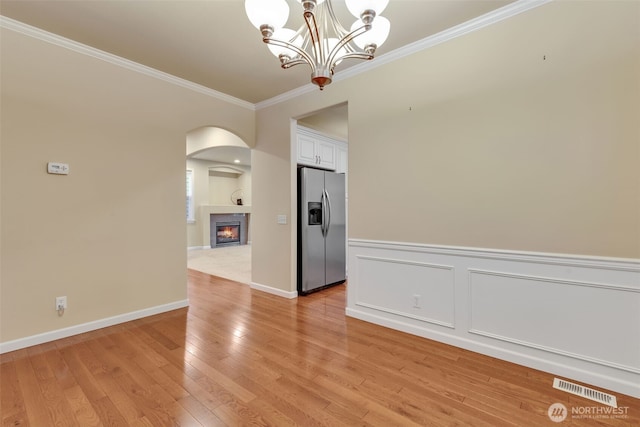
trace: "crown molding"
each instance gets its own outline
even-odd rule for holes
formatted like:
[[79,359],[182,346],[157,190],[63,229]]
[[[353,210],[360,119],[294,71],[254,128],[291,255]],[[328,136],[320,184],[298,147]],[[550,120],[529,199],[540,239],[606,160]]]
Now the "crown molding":
[[[272,106],[280,103],[317,90],[317,86],[310,83],[261,102],[254,104],[175,76],[83,44],[23,23],[19,21],[0,15],[0,27],[85,55],[194,91],[253,111]],[[335,82],[347,79],[402,58],[432,47],[504,20],[548,3],[554,0],[518,0],[508,5],[471,20],[375,58],[375,61],[369,61],[358,64],[336,74],[333,79]]]
[[0,16],[0,28],[4,28],[54,45],[91,57],[101,60],[126,69],[182,87],[204,95],[224,101],[250,110],[255,111],[255,104],[245,101],[195,83],[112,54],[43,30],[4,16]]
[[[427,49],[486,27],[548,3],[554,0],[519,0],[466,22],[392,51],[378,57],[371,61],[362,62],[334,75],[333,80],[335,82],[344,80],[413,54]],[[295,89],[256,104],[256,110],[272,106],[310,92],[317,91],[317,86],[310,84]]]

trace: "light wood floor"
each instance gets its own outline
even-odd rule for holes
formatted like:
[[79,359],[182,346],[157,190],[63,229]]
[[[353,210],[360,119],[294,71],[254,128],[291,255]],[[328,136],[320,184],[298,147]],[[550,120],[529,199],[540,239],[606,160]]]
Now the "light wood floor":
[[617,394],[619,406],[629,408],[625,419],[568,418],[562,423],[552,423],[546,414],[550,405],[559,401],[569,408],[601,405],[551,388],[552,375],[345,317],[345,286],[339,286],[292,301],[253,290],[241,284],[189,270],[189,309],[184,309],[1,355],[1,417],[3,426],[226,426],[441,426],[461,425],[484,426],[534,426],[557,425],[640,426],[640,400]]

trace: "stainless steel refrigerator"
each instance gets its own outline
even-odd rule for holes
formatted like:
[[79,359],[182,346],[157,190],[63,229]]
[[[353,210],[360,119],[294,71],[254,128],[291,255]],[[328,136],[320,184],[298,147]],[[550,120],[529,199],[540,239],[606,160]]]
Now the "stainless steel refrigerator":
[[298,169],[298,266],[298,279],[297,288],[299,294],[305,295],[332,285],[343,283],[346,279],[346,228],[345,193],[345,178],[343,174],[303,167]]

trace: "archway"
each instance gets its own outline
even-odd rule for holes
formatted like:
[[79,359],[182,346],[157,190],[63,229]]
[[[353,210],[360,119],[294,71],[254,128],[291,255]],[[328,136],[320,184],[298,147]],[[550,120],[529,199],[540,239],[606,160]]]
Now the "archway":
[[[251,197],[251,152],[249,146],[235,134],[219,127],[206,126],[187,132],[186,139],[187,204],[187,246],[189,250],[188,267],[201,271],[245,283],[250,283],[250,275]],[[217,224],[233,222],[234,229],[233,239],[219,239],[220,228]]]

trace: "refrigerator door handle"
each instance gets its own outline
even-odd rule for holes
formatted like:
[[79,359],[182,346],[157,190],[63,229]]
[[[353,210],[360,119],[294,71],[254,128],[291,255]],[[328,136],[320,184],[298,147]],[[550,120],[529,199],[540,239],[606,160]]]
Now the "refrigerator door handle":
[[331,201],[328,193],[325,188],[324,192],[326,200],[327,206],[326,215],[323,216],[323,221],[326,216],[325,235],[325,237],[329,230],[331,223]]
[[323,237],[326,237],[326,219],[327,211],[326,196],[326,192],[323,188],[322,192],[321,201],[322,206],[321,225],[321,233]]

